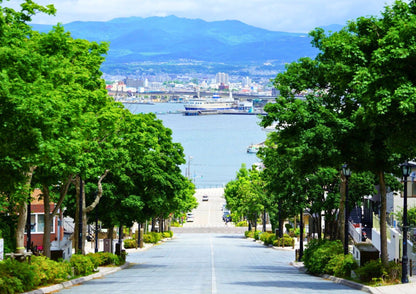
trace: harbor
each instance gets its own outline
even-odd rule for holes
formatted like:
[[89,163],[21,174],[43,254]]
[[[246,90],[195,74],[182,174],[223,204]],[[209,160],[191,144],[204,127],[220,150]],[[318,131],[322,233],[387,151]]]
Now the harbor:
[[248,112],[250,111],[236,110],[186,110],[181,112],[186,116],[207,115],[267,115],[267,113],[261,110]]
[[162,120],[164,125],[172,130],[172,135],[173,141],[181,144],[184,149],[185,156],[187,163],[182,166],[183,174],[190,178],[197,188],[207,188],[222,187],[230,181],[234,179],[243,162],[249,168],[259,161],[255,153],[248,153],[247,148],[252,144],[266,141],[267,132],[259,126],[260,116],[252,115],[227,115],[223,114],[184,116],[184,103],[155,103],[154,105],[136,104],[129,103],[124,105],[133,113],[155,113],[158,118]]

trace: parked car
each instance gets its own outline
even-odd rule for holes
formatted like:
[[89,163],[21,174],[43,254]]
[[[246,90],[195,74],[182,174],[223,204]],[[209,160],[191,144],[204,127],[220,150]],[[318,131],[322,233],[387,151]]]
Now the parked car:
[[202,201],[208,201],[208,195],[203,195],[202,197]]
[[223,216],[222,218],[224,222],[231,222],[231,215],[230,211],[226,210],[223,211]]

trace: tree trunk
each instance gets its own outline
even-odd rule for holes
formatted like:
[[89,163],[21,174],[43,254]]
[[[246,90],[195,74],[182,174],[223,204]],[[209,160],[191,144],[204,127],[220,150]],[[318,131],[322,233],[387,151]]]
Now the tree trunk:
[[108,228],[107,237],[107,239],[110,239],[110,252],[113,253],[114,253],[113,242],[114,229],[114,225],[113,225]]
[[380,191],[381,198],[380,215],[380,234],[381,260],[383,264],[383,265],[387,267],[388,263],[387,239],[387,215],[386,186],[385,181],[384,174],[383,170],[378,172],[379,177]]
[[[97,193],[95,198],[92,204],[86,207],[85,198],[85,189],[81,189],[81,183],[84,187],[84,181],[78,176],[76,176],[75,184],[76,188],[76,206],[75,221],[74,236],[74,240],[75,248],[79,249],[78,248],[79,240],[80,236],[82,238],[81,243],[81,254],[85,254],[85,244],[84,239],[86,235],[87,227],[87,213],[91,212],[98,204],[103,193],[102,186],[102,181],[106,176],[110,170],[106,170],[103,175],[99,179],[97,185]],[[83,233],[79,234],[79,228],[80,200],[80,193],[82,193],[81,197],[82,197],[82,232]]]
[[[54,208],[52,212],[50,212],[50,191],[48,186],[44,185],[42,190],[44,205],[44,220],[45,226],[44,224],[43,247],[43,254],[50,258],[50,241],[51,229],[53,225],[53,220],[54,216],[58,214],[58,212],[67,193],[69,186],[71,183],[72,175],[70,175],[66,181],[65,185],[61,186],[60,191],[60,197]],[[60,234],[60,231],[56,231],[56,235]]]
[[281,202],[281,200],[279,200],[279,210],[278,214],[279,222],[279,238],[282,238],[283,237],[284,229],[284,220],[283,215],[281,211],[282,207]]
[[152,218],[151,227],[151,232],[155,232],[156,231],[156,227],[155,229],[156,225],[156,219],[154,218]]
[[303,215],[303,209],[301,209],[300,214],[300,235],[299,240],[300,238],[299,251],[299,257],[298,261],[301,261],[303,256],[303,243],[304,237],[303,230],[304,232]]
[[159,232],[162,233],[164,232],[164,221],[163,217],[160,217],[159,220]]
[[74,221],[74,225],[73,244],[74,249],[75,247],[75,252],[79,253],[78,252],[79,236],[79,220],[80,222],[79,216],[80,208],[79,204],[80,190],[80,182],[81,180],[79,176],[77,174],[74,181],[76,193],[76,205]]
[[297,215],[295,215],[294,218],[294,226],[293,230],[295,231],[297,227]]
[[[27,221],[27,199],[29,199],[30,199],[31,195],[31,190],[30,190],[33,173],[36,168],[35,166],[31,166],[26,174],[26,182],[23,191],[28,193],[27,197],[28,196],[26,200],[23,200],[18,206],[18,220],[16,230],[16,251],[19,252],[24,252],[25,249],[24,244],[24,239],[25,229]],[[27,229],[30,230],[30,228]]]
[[42,192],[43,196],[44,206],[44,224],[43,245],[43,255],[44,255],[49,258],[51,257],[50,246],[51,248],[51,229],[52,221],[53,217],[51,216],[50,209],[50,198],[49,187],[45,186],[43,186]]
[[24,242],[24,236],[25,228],[27,220],[27,203],[26,201],[24,202],[19,204],[18,211],[19,216],[18,219],[16,231],[16,251],[17,253],[21,253],[25,251]]

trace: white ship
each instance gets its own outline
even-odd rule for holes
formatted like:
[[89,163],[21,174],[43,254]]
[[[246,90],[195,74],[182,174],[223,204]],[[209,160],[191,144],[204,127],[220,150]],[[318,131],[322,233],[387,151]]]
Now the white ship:
[[231,91],[230,93],[230,97],[228,98],[221,98],[220,95],[216,94],[213,95],[212,98],[203,99],[201,98],[197,98],[187,101],[189,102],[184,105],[186,111],[205,111],[203,112],[211,111],[228,110],[232,109],[236,107],[236,105],[232,97]]

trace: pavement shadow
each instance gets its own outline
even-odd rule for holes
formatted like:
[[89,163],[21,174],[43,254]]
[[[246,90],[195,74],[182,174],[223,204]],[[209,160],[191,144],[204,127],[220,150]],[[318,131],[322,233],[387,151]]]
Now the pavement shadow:
[[237,234],[233,234],[231,235],[219,235],[215,236],[215,238],[226,239],[244,239],[245,237],[241,235]]
[[315,292],[320,290],[325,291],[331,290],[336,291],[343,287],[347,289],[351,289],[351,288],[334,283],[330,281],[324,281],[326,280],[318,281],[290,280],[277,280],[275,281],[249,281],[230,283],[230,285],[236,285],[252,287],[260,287],[264,288],[266,287],[296,289],[313,289]]
[[142,264],[136,263],[138,264],[132,264],[127,268],[123,270],[126,271],[131,270],[144,269],[163,268],[167,267],[167,265],[159,264]]

